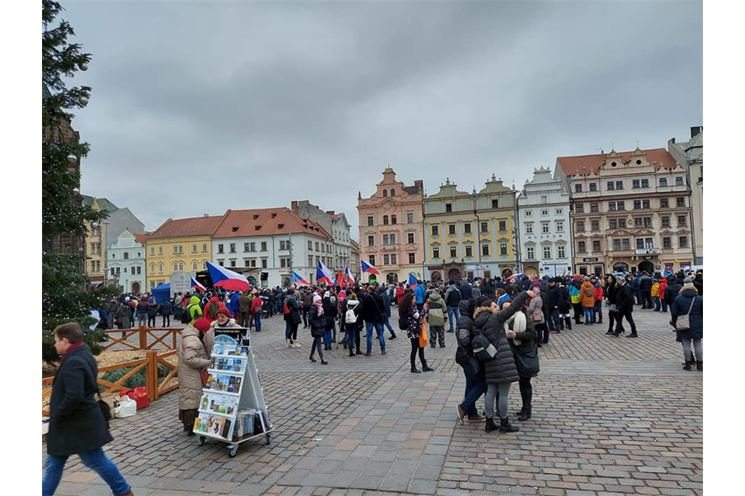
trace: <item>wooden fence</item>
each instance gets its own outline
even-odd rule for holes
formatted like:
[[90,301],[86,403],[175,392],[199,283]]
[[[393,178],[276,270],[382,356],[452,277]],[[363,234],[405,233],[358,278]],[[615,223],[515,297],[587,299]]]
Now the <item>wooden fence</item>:
[[[146,355],[144,359],[133,360],[99,368],[97,380],[102,396],[114,395],[127,387],[123,385],[128,379],[144,370],[145,380],[149,398],[151,402],[156,400],[161,396],[178,388],[177,375],[177,365],[170,364],[166,359],[177,354],[177,338],[182,328],[151,328],[141,327],[137,329],[121,330],[106,330],[109,340],[104,347],[104,351],[133,351],[146,350]],[[43,403],[51,397],[53,377],[42,378],[42,399]],[[106,380],[101,377],[104,373],[124,368],[132,368],[127,373],[114,382]],[[158,373],[158,365],[162,365],[169,370],[165,378],[159,380]],[[134,335],[138,336],[138,347],[126,340]],[[43,408],[42,415],[49,416],[48,408]],[[166,349],[153,349],[157,346],[161,346]]]

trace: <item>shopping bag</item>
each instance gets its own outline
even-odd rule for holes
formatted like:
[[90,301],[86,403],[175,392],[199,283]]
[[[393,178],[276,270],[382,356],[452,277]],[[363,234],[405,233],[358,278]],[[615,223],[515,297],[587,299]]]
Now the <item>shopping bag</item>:
[[422,348],[426,348],[428,344],[429,339],[426,325],[423,319],[420,326],[419,341],[419,347]]
[[139,410],[148,407],[150,403],[147,386],[140,386],[133,389],[125,389],[120,392],[120,397],[127,396],[134,400],[136,403],[137,410]]
[[123,418],[130,417],[135,415],[137,410],[137,405],[135,401],[126,395],[119,398],[119,400],[115,400],[115,404],[113,412],[115,418]]

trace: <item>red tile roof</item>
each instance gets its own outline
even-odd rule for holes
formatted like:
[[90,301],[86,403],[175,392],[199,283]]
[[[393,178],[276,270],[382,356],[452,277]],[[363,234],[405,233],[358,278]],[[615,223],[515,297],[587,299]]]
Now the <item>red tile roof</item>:
[[139,234],[135,234],[135,241],[140,244],[145,245],[146,242],[151,233],[141,233]]
[[153,239],[176,237],[199,236],[212,236],[223,221],[224,215],[219,216],[207,216],[179,219],[168,219],[158,228],[154,232],[148,236],[148,240]]
[[607,161],[609,165],[614,160],[627,165],[631,160],[644,157],[657,169],[666,168],[674,168],[678,165],[675,160],[669,152],[664,148],[640,150],[589,155],[579,156],[557,157],[557,163],[568,177],[584,172],[597,174],[603,164]]
[[327,239],[331,238],[328,232],[319,224],[311,220],[302,218],[286,207],[240,210],[228,210],[223,221],[214,234],[213,238],[224,238],[266,236],[291,233],[296,234],[308,234]]

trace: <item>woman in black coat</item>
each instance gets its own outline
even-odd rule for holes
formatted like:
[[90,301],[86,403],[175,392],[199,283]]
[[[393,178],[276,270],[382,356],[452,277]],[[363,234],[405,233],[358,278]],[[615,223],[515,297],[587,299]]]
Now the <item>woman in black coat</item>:
[[53,495],[61,479],[65,463],[70,455],[78,454],[85,465],[95,471],[107,482],[115,496],[131,495],[131,488],[114,464],[104,453],[102,447],[113,440],[95,396],[98,391],[96,361],[82,340],[84,335],[78,323],[72,322],[58,326],[54,331],[55,347],[62,359],[53,383],[50,404],[50,419],[47,440],[47,453],[46,468],[42,485],[43,495]]
[[[499,311],[495,302],[491,299],[482,297],[479,301],[478,306],[474,313],[474,325],[477,330],[486,337],[497,350],[497,354],[492,360],[484,362],[487,390],[485,402],[486,410],[486,420],[485,431],[489,432],[499,429],[500,432],[515,432],[520,429],[509,424],[508,409],[508,396],[511,383],[519,381],[519,377],[508,338],[514,336],[511,331],[509,336],[505,331],[504,324],[528,299],[536,294],[532,291],[520,293],[505,310]],[[500,420],[499,428],[494,422],[494,406],[499,393],[498,410]]]
[[617,289],[617,281],[614,275],[609,274],[606,279],[607,284],[605,291],[605,296],[609,309],[609,315],[608,320],[609,326],[606,334],[610,335],[614,335],[614,324],[617,319],[616,295]]
[[309,321],[311,328],[311,335],[313,338],[313,342],[309,359],[313,362],[316,362],[314,356],[316,349],[321,360],[321,364],[325,365],[329,363],[324,360],[323,353],[321,346],[321,340],[326,332],[327,320],[324,314],[323,306],[320,295],[315,294],[313,297],[313,303],[309,312]]
[[[532,415],[532,391],[531,378],[537,376],[539,368],[537,345],[536,341],[541,340],[536,328],[537,324],[530,317],[530,312],[523,307],[506,322],[507,329],[514,331],[514,338],[509,340],[511,345],[519,378],[519,385],[522,402],[522,409],[517,413],[519,421],[525,421],[530,419]],[[510,306],[512,302],[503,302],[502,311]]]
[[[675,327],[679,318],[689,313],[690,330],[676,331],[676,340],[682,343],[685,361],[684,370],[691,370],[691,367],[695,361],[698,370],[703,371],[703,350],[702,346],[703,330],[703,297],[698,294],[698,290],[694,285],[692,279],[686,279],[684,284],[679,293],[674,299],[671,308],[672,319],[671,324]],[[695,359],[692,353],[691,346],[692,341],[695,352]]]

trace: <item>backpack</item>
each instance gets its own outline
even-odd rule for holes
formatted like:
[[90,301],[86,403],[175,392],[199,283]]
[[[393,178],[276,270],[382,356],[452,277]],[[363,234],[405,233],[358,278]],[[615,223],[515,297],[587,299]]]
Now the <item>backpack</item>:
[[182,311],[181,316],[181,320],[180,318],[181,323],[185,324],[189,324],[191,320],[189,309],[187,307],[187,310]]
[[357,320],[357,316],[354,311],[354,309],[357,306],[350,308],[345,312],[345,323],[348,324],[356,324]]
[[283,305],[282,310],[283,315],[289,315],[291,314],[291,310],[287,302],[286,301]]
[[461,293],[456,287],[448,291],[447,300],[446,304],[450,307],[457,307],[461,300]]

